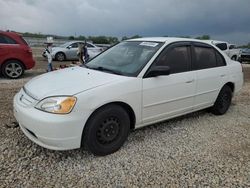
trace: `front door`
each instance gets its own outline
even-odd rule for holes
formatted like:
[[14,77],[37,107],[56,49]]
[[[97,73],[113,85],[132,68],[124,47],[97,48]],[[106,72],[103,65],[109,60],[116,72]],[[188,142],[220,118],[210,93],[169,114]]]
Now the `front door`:
[[186,42],[179,42],[166,47],[152,65],[151,67],[156,66],[168,66],[170,69],[170,75],[153,77],[145,77],[143,80],[143,97],[142,118],[143,124],[145,124],[160,120],[162,120],[182,114],[191,111],[193,107],[195,91],[196,83],[196,74],[190,71],[191,69],[191,52],[190,43]]
[[69,47],[67,53],[67,58],[70,59],[77,59],[78,58],[77,55],[78,47],[78,43],[72,43]]

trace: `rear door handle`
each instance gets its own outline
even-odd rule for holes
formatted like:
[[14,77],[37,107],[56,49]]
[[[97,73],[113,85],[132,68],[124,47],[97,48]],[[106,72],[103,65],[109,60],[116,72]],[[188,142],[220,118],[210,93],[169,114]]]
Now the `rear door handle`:
[[221,77],[225,77],[227,75],[224,74],[222,75],[219,76]]
[[194,79],[190,80],[189,80],[184,83],[193,83],[194,81]]

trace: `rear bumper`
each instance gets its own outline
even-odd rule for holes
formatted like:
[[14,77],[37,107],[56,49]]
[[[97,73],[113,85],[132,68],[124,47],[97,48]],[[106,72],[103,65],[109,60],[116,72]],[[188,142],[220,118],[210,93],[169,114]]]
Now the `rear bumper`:
[[25,65],[26,70],[32,69],[35,65],[35,60],[32,58],[28,58],[30,59],[26,59],[24,63]]

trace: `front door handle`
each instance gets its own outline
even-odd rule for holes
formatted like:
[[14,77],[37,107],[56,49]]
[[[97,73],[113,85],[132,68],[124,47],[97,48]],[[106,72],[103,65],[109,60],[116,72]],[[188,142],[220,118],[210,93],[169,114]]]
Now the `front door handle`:
[[186,81],[186,83],[193,83],[194,81],[194,79]]
[[225,77],[227,75],[224,74],[222,75],[219,76],[221,77]]

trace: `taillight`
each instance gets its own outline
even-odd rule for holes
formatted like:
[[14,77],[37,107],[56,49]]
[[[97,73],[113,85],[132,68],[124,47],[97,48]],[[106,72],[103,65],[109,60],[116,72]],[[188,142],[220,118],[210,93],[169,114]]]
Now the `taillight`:
[[28,54],[29,53],[32,53],[32,49],[30,48],[31,49],[27,49]]

